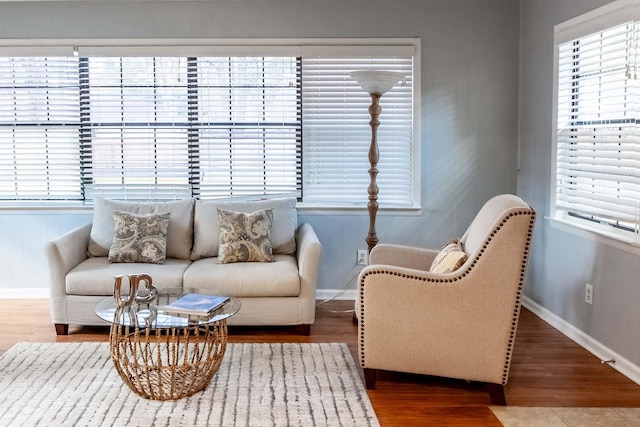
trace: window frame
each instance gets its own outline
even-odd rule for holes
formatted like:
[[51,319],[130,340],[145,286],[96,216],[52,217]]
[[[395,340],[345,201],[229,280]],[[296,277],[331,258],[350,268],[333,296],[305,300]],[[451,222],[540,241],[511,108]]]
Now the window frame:
[[551,166],[549,200],[549,219],[555,228],[595,240],[632,253],[640,253],[640,233],[638,233],[639,217],[636,223],[636,231],[631,231],[595,220],[582,217],[557,206],[558,178],[558,135],[560,46],[566,43],[595,34],[601,33],[630,21],[639,21],[640,0],[619,0],[559,24],[554,27],[553,87],[552,120],[552,137]]
[[[415,214],[421,211],[421,134],[420,129],[421,83],[421,47],[419,38],[383,38],[363,39],[297,38],[292,39],[146,39],[36,40],[4,40],[0,46],[0,55],[9,56],[114,56],[273,56],[301,56],[305,49],[323,50],[327,52],[340,52],[347,48],[357,48],[363,55],[381,48],[408,47],[413,50],[413,128],[412,151],[412,205],[405,207],[380,207],[380,214]],[[58,202],[54,201],[34,202],[13,202],[12,203],[0,202],[0,209],[60,209],[81,210],[85,207],[92,208],[87,202]],[[308,213],[332,214],[337,213],[366,213],[366,205],[351,206],[331,205],[320,206],[306,204],[302,200],[297,206]]]

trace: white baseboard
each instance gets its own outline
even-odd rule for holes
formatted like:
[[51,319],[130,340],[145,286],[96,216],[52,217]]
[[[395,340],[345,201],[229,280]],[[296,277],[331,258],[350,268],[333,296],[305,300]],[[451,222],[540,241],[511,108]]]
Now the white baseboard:
[[357,294],[355,289],[348,289],[344,290],[336,289],[317,289],[316,294],[316,300],[328,300],[332,299],[339,300],[355,300]]
[[39,298],[49,298],[49,288],[9,288],[7,289],[0,289],[0,299],[16,299]]
[[615,361],[606,363],[622,374],[636,383],[640,385],[640,367],[634,364],[627,359],[621,356],[587,334],[548,310],[529,298],[524,296],[523,302],[523,306],[575,342],[603,361],[608,361],[613,360]]

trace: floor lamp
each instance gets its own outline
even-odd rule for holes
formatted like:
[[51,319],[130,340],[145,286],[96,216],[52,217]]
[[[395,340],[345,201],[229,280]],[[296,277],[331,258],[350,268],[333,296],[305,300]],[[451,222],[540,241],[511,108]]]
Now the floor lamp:
[[380,124],[378,118],[382,110],[379,104],[380,97],[406,76],[404,73],[387,71],[354,71],[349,74],[361,87],[365,91],[371,95],[371,104],[368,110],[371,117],[370,125],[372,134],[370,147],[368,156],[370,164],[369,174],[370,176],[370,183],[368,187],[368,207],[370,222],[368,235],[365,240],[367,243],[369,253],[378,242],[375,226],[378,203],[377,201],[379,189],[376,182],[378,171],[377,165],[379,160],[379,150],[377,142],[377,129]]

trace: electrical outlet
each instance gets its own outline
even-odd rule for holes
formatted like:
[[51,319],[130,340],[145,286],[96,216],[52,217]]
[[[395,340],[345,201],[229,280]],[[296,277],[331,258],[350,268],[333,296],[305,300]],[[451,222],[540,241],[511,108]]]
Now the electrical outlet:
[[590,305],[592,305],[593,301],[593,285],[587,283],[585,286],[585,302]]
[[357,250],[357,265],[367,265],[368,263],[368,251],[366,250]]

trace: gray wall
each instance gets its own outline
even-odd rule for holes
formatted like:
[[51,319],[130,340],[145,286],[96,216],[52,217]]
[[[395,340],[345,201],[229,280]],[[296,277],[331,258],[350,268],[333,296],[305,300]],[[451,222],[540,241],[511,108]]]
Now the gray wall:
[[[520,163],[521,167],[518,185],[519,193],[539,211],[534,240],[526,294],[536,302],[635,364],[640,366],[640,342],[638,335],[640,324],[640,312],[637,308],[640,297],[640,263],[637,256],[551,226],[545,216],[549,215],[552,141],[553,45],[553,25],[610,2],[605,0],[523,0],[522,4],[521,43]],[[584,302],[585,283],[594,284],[594,298],[592,307]]]
[[[483,203],[493,195],[516,191],[519,13],[519,2],[512,0],[460,1],[452,0],[233,0],[215,1],[137,2],[133,1],[47,2],[0,2],[0,38],[86,38],[295,37],[343,37],[347,38],[420,37],[422,42],[421,180],[423,209],[420,215],[393,215],[382,212],[377,229],[381,241],[436,247],[461,234]],[[0,288],[46,287],[48,282],[42,248],[47,239],[91,218],[87,213],[25,212],[1,211],[0,216],[0,247],[4,253],[0,260],[0,270],[13,280],[0,281]],[[359,269],[355,265],[355,250],[366,247],[364,241],[368,226],[366,212],[362,210],[355,214],[321,215],[301,212],[300,221],[312,222],[324,246],[319,288],[342,289]]]

